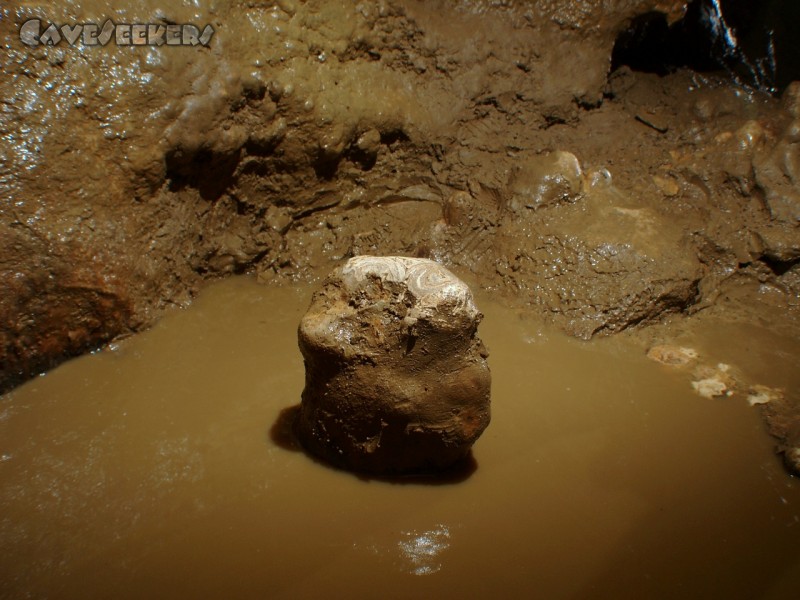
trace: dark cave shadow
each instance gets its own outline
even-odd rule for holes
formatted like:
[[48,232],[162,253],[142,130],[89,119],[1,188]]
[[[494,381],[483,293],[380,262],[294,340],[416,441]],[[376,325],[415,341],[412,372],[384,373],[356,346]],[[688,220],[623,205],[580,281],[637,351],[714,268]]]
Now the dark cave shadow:
[[466,481],[479,467],[471,449],[466,456],[451,467],[443,471],[402,475],[380,475],[346,470],[326,462],[306,450],[299,441],[294,431],[294,423],[299,412],[300,404],[284,408],[280,411],[277,418],[269,429],[268,436],[269,440],[282,449],[295,452],[301,452],[314,462],[327,468],[352,475],[363,481],[369,482],[374,481],[402,485],[428,485],[432,486],[457,484]]

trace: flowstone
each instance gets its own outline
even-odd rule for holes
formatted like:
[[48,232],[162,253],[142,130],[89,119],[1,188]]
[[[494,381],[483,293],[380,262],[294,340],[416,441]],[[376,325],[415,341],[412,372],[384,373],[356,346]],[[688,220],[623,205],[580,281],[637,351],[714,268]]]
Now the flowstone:
[[464,458],[490,421],[490,377],[486,350],[476,331],[482,317],[466,284],[442,266],[430,260],[416,258],[356,256],[334,271],[315,295],[299,327],[299,345],[305,361],[306,381],[295,429],[302,444],[311,453],[341,468],[379,474],[400,474],[443,470]]

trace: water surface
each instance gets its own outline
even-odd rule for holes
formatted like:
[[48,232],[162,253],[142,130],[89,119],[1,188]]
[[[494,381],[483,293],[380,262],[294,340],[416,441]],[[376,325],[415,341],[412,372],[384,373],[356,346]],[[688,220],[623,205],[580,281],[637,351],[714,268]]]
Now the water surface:
[[[569,339],[480,296],[478,302],[486,317],[479,330],[491,353],[493,421],[474,449],[475,470],[465,478],[433,484],[368,480],[318,464],[271,433],[283,410],[299,402],[304,370],[296,342],[296,327],[310,300],[310,286],[270,287],[236,277],[208,288],[190,309],[170,314],[151,330],[98,353],[65,364],[0,398],[0,595],[10,598],[409,598],[432,597],[497,598],[782,598],[793,597],[800,582],[800,485],[783,471],[756,411],[742,397],[708,400],[693,393],[686,376],[645,359],[640,347],[621,337],[588,343]],[[751,336],[751,356],[776,351]],[[762,357],[753,363],[760,370],[781,369]],[[783,384],[797,385],[798,375],[782,369]]]

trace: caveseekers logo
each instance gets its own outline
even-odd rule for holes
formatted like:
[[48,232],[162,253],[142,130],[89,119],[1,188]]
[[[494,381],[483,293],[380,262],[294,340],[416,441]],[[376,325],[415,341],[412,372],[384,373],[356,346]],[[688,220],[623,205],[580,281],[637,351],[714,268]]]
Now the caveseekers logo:
[[56,46],[64,42],[72,46],[79,44],[86,46],[104,46],[112,42],[120,46],[208,46],[216,30],[210,25],[206,25],[201,31],[197,26],[189,24],[116,24],[109,19],[101,25],[92,23],[56,25],[51,23],[44,26],[39,19],[32,19],[25,22],[20,29],[20,38],[23,43],[29,46],[47,45]]

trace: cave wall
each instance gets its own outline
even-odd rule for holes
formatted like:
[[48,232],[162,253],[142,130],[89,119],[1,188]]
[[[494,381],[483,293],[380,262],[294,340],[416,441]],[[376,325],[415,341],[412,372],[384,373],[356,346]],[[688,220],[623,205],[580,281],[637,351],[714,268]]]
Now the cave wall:
[[[151,323],[166,307],[186,304],[205,279],[252,271],[262,279],[309,276],[316,269],[357,253],[398,253],[428,256],[487,275],[492,284],[518,294],[578,336],[615,331],[697,303],[708,268],[690,251],[672,260],[685,235],[650,208],[630,207],[606,181],[601,168],[592,173],[538,138],[552,126],[574,124],[609,97],[608,74],[615,40],[635,16],[661,10],[672,22],[682,17],[686,2],[652,0],[503,2],[483,1],[350,3],[337,1],[217,2],[210,0],[170,8],[150,0],[126,4],[70,1],[47,7],[1,7],[0,34],[3,47],[0,180],[5,191],[0,217],[0,390],[70,357]],[[101,22],[121,10],[128,22],[212,24],[216,31],[209,47],[25,46],[19,39],[19,26],[32,17],[47,23]],[[664,234],[662,242],[631,243],[623,232],[649,222]],[[543,179],[547,188],[534,202],[526,199]],[[586,195],[597,199],[588,210],[575,202]],[[533,232],[540,243],[515,251]],[[779,260],[795,260],[792,243]],[[560,268],[557,278],[541,275]]]

